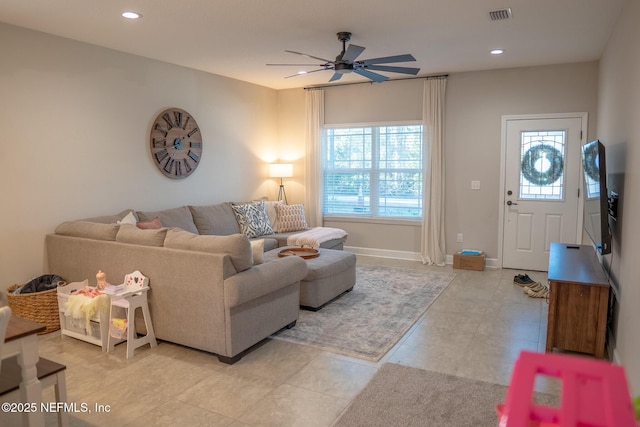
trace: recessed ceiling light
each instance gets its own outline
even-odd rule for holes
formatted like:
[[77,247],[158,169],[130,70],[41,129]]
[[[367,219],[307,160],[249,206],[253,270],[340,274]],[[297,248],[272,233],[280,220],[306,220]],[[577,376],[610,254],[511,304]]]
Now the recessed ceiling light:
[[499,55],[505,52],[504,51],[503,49],[494,49],[489,52],[493,55]]
[[129,19],[138,19],[142,17],[142,15],[136,12],[130,11],[126,11],[122,13],[122,15],[123,17]]

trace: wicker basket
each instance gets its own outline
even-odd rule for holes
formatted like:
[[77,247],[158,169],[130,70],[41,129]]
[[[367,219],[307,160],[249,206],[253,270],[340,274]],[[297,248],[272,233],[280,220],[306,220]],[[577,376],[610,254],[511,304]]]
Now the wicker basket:
[[20,294],[11,293],[21,285],[16,284],[8,288],[6,292],[9,304],[13,315],[27,319],[45,325],[46,329],[38,334],[46,334],[60,329],[60,324],[57,293],[57,288],[39,292]]

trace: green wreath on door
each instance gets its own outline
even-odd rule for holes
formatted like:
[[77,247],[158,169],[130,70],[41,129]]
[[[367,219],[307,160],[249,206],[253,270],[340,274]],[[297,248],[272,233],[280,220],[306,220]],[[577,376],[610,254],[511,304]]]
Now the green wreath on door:
[[595,182],[599,182],[599,167],[598,162],[599,158],[598,153],[598,144],[592,144],[584,150],[584,160],[583,165],[585,173]]
[[[546,144],[541,144],[530,148],[526,152],[523,157],[521,165],[521,169],[524,176],[529,182],[539,186],[546,186],[554,183],[562,176],[564,167],[563,154],[556,148]],[[541,171],[536,168],[536,163],[542,159],[546,159],[550,165],[546,170]]]

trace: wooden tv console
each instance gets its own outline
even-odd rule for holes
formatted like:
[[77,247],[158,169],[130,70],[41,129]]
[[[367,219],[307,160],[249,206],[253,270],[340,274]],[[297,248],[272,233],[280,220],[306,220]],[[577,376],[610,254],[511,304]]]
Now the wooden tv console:
[[546,347],[546,352],[551,352],[554,348],[591,354],[598,358],[605,357],[605,345],[609,295],[610,287],[593,247],[586,245],[575,245],[553,242],[550,248],[548,278],[550,291]]

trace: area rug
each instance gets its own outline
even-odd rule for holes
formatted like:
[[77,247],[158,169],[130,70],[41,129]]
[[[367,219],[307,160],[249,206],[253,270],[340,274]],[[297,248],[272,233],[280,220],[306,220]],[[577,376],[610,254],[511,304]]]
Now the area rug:
[[436,299],[455,277],[454,273],[394,268],[390,267],[359,265],[356,271],[356,284],[351,292],[346,293],[316,312],[301,310],[296,326],[291,329],[280,331],[273,338],[314,346],[327,351],[372,361],[379,361],[409,329]]
[[[383,365],[369,383],[334,424],[333,427],[419,426],[424,427],[496,427],[499,421],[494,407],[504,402],[507,390],[506,386],[388,363]],[[541,405],[557,407],[559,403],[559,396],[541,393],[534,393],[534,401]]]

